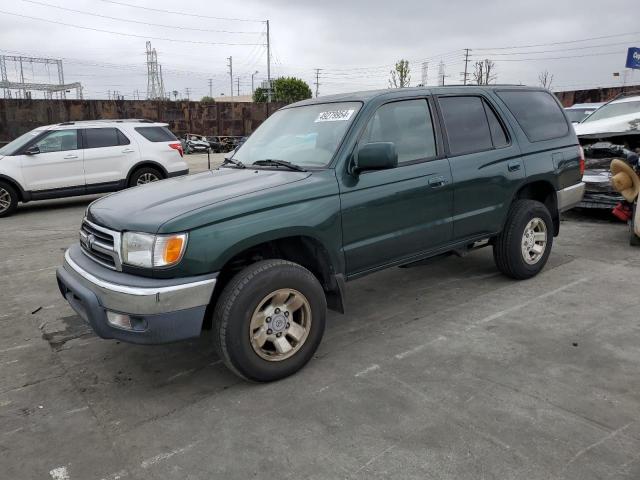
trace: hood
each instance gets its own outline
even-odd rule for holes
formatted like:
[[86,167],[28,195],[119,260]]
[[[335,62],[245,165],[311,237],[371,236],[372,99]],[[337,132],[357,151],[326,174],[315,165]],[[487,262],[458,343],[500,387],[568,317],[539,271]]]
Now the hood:
[[619,135],[632,134],[640,134],[640,112],[639,112],[602,119],[580,123],[574,126],[577,137],[594,138],[601,138]]
[[162,225],[170,220],[194,210],[213,205],[256,192],[272,189],[288,184],[303,180],[309,176],[309,172],[282,171],[266,169],[262,170],[227,168],[221,169],[188,176],[178,177],[136,187],[112,194],[97,200],[89,206],[88,215],[89,220],[105,227],[120,231],[135,231],[156,233]]

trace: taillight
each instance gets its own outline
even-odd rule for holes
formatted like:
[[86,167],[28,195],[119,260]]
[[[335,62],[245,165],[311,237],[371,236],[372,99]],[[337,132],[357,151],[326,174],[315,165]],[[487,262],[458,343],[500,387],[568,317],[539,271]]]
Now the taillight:
[[585,155],[582,146],[579,146],[579,156],[580,154],[579,163],[579,167],[581,176],[584,175],[585,169]]
[[170,145],[169,143],[169,147],[178,151],[181,157],[185,156],[184,155],[184,152],[181,143],[171,143]]

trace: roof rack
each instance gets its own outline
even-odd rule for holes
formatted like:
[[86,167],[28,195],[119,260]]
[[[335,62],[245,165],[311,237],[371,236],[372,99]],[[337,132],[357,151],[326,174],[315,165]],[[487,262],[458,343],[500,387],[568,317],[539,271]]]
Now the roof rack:
[[[147,119],[97,119],[95,120],[88,120],[70,121],[64,122],[57,124],[60,126],[80,124],[108,123],[156,123],[156,121]],[[162,123],[161,121],[157,123]]]

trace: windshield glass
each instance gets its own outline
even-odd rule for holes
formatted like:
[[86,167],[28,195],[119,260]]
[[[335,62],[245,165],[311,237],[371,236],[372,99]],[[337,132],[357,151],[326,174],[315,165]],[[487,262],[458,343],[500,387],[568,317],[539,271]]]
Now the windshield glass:
[[248,166],[259,160],[284,160],[303,167],[326,167],[330,161],[361,106],[359,102],[345,102],[311,105],[284,109],[276,112],[265,121],[246,141],[236,152],[232,158]]
[[583,122],[587,122],[604,119],[627,114],[636,113],[640,113],[640,101],[629,101],[631,102],[616,103],[612,103],[605,105],[594,112],[587,118]]
[[15,139],[0,149],[0,155],[11,155],[13,154],[42,132],[42,130],[33,130],[26,133]]
[[596,109],[567,109],[565,111],[568,117],[571,122],[579,122],[583,120],[586,116],[592,113]]

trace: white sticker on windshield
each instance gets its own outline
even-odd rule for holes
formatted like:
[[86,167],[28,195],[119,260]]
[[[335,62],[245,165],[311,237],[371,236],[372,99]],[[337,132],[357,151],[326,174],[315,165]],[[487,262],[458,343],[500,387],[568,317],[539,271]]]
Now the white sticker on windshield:
[[321,122],[341,121],[345,121],[349,120],[354,113],[355,109],[348,109],[346,110],[337,110],[322,112],[320,113],[314,123]]

